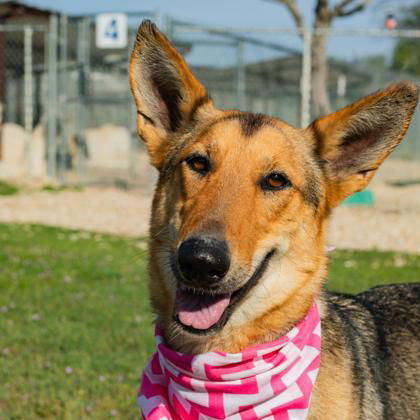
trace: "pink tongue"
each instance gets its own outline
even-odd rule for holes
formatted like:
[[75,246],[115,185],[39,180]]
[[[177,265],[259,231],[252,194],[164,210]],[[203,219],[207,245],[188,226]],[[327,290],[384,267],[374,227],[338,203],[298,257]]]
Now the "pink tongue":
[[186,326],[190,326],[196,329],[200,329],[204,330],[209,328],[219,321],[230,302],[230,295],[228,294],[215,296],[202,296],[182,291],[178,291],[176,297],[176,310],[180,322]]

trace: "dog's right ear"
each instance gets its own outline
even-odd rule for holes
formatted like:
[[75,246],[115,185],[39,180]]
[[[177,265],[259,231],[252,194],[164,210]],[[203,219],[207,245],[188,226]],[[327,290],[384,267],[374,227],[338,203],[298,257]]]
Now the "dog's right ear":
[[138,116],[137,123],[139,134],[145,142],[151,158],[152,164],[159,169],[162,165],[173,135],[185,126],[194,116],[198,111],[203,112],[212,108],[212,103],[204,87],[195,77],[180,54],[150,20],[146,20],[139,27],[129,66],[129,74],[131,89],[136,103]]

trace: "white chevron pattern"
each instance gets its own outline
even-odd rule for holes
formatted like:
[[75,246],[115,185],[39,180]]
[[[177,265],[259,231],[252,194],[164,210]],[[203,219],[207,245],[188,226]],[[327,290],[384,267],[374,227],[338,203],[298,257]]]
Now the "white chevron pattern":
[[307,418],[312,389],[319,369],[321,345],[320,317],[317,308],[314,304],[306,317],[285,336],[278,339],[273,342],[254,347],[237,354],[214,352],[193,356],[177,353],[166,347],[158,328],[156,336],[157,350],[144,371],[138,402],[144,418],[150,420],[180,419],[197,420],[223,419],[238,420],[257,419],[302,420]]

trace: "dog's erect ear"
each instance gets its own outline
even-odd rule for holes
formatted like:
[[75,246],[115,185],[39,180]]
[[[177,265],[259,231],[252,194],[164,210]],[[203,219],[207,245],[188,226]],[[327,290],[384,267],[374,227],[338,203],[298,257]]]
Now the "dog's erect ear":
[[185,125],[191,118],[195,110],[207,106],[211,106],[211,102],[204,88],[193,75],[183,58],[151,21],[144,21],[139,28],[131,57],[129,69],[130,84],[137,108],[138,114],[138,129],[140,136],[144,139],[154,165],[160,167],[166,147],[165,141]]
[[408,128],[417,103],[419,89],[415,84],[403,81],[390,86],[385,90],[373,94],[328,116],[315,120],[306,130],[312,139],[315,152],[324,168],[328,183],[327,197],[330,207],[335,207],[341,201],[355,191],[359,191],[367,185],[382,162],[402,140]]

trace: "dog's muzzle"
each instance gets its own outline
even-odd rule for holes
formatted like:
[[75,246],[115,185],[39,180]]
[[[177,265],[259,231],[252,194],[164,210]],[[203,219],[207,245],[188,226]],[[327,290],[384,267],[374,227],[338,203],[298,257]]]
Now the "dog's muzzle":
[[174,256],[171,264],[177,281],[177,286],[173,317],[174,321],[191,333],[198,334],[205,334],[222,329],[235,308],[243,298],[255,285],[263,274],[271,257],[276,253],[274,249],[268,252],[245,282],[241,282],[241,286],[236,282],[229,281],[229,275],[231,263],[230,251],[226,242],[216,237],[203,235],[189,238],[182,242]]

